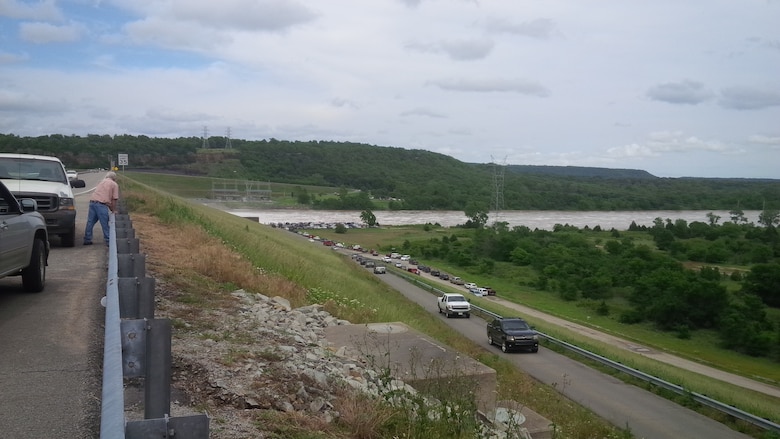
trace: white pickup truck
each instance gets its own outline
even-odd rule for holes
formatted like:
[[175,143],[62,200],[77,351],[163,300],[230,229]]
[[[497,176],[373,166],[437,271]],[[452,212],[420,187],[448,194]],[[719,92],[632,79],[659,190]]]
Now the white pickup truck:
[[469,319],[470,315],[470,304],[464,296],[460,294],[445,293],[437,299],[438,309],[439,313],[444,313],[448,319],[452,316],[464,316]]

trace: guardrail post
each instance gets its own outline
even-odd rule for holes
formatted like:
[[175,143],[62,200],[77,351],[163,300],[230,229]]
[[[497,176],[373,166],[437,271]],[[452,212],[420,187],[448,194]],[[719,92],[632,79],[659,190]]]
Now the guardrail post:
[[120,277],[118,280],[119,293],[120,317],[124,319],[130,319],[153,318],[155,307],[154,295],[155,287],[155,279],[148,277],[143,278],[129,277]]
[[162,418],[170,414],[171,355],[171,323],[169,319],[153,319],[147,321],[147,335],[146,354],[147,371],[144,384],[145,398],[144,410],[146,419]]
[[118,268],[118,277],[136,277],[141,278],[145,277],[145,254],[117,254]]

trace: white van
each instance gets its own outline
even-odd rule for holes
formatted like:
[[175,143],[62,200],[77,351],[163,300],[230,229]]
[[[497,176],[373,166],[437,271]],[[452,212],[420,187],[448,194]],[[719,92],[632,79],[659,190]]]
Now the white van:
[[37,204],[37,211],[42,214],[45,219],[49,236],[59,235],[63,247],[72,247],[75,243],[75,229],[76,209],[71,188],[85,188],[85,181],[77,179],[69,180],[64,166],[58,158],[49,156],[9,153],[0,153],[0,179],[17,199],[24,198],[34,199]]

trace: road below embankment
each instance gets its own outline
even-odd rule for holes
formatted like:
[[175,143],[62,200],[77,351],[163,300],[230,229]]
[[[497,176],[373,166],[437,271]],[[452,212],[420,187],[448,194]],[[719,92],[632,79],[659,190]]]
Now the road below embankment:
[[654,394],[614,378],[548,349],[541,348],[538,353],[504,353],[494,346],[488,346],[485,321],[474,315],[470,318],[447,318],[439,314],[433,294],[395,275],[385,274],[379,277],[407,298],[417,303],[437,318],[441,319],[450,327],[476,343],[483,345],[542,383],[552,386],[566,397],[582,405],[619,428],[629,428],[635,438],[670,439],[693,438],[748,439],[747,435],[737,432],[720,423]]

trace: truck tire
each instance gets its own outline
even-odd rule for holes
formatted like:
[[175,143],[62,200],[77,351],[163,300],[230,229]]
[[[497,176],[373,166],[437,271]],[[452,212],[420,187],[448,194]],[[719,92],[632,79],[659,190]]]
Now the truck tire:
[[45,282],[46,262],[45,245],[43,241],[39,239],[34,239],[30,263],[27,267],[22,270],[22,282],[24,291],[29,292],[41,292],[44,288]]

